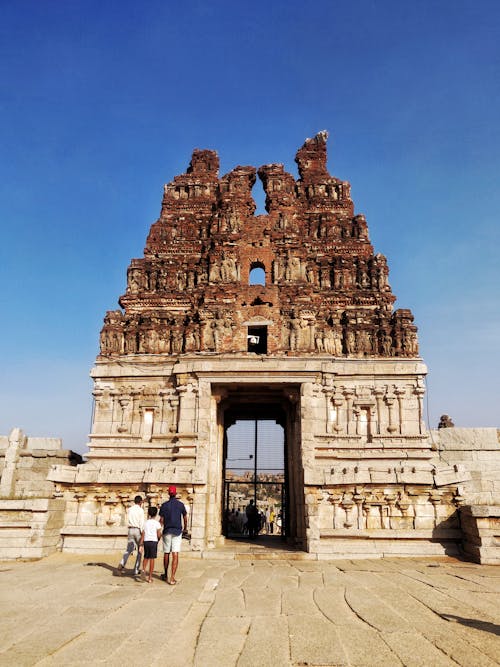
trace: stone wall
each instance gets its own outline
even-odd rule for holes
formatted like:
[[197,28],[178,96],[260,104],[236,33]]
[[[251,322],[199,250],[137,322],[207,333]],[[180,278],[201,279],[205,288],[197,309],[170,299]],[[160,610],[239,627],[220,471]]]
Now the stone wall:
[[470,473],[470,479],[462,483],[458,488],[460,503],[460,527],[462,531],[462,548],[466,557],[481,563],[500,564],[500,431],[494,428],[462,428],[452,427],[432,431],[430,435],[438,453],[436,464],[443,462],[465,469]]
[[55,464],[67,468],[82,461],[82,457],[68,450],[62,450],[62,440],[55,438],[27,437],[20,428],[14,428],[9,435],[0,437],[0,558],[38,558],[49,554],[61,546],[61,530],[64,524],[66,501],[57,495],[54,483],[48,479],[49,471]]
[[461,491],[467,498],[467,504],[490,505],[500,505],[500,446],[499,431],[494,428],[466,428],[455,427],[432,430],[430,434],[432,445],[437,449],[436,463],[466,467],[470,474],[470,480],[461,485]]
[[62,440],[58,438],[34,437],[26,436],[20,428],[14,428],[8,436],[0,436],[0,498],[42,498],[51,497],[53,490],[53,484],[47,480],[47,475],[52,465],[75,465],[82,461],[82,457],[70,450],[62,450]]
[[0,499],[0,559],[34,559],[44,557],[62,547],[61,530],[64,524],[64,519],[66,503],[63,499],[47,498],[31,498],[27,499]]
[[464,553],[466,557],[478,563],[500,565],[500,505],[467,505],[461,508],[461,525],[463,533],[463,543]]

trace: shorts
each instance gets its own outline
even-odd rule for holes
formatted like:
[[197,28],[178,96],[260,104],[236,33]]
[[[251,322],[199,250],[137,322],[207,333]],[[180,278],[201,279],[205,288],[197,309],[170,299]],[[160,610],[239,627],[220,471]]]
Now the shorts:
[[164,553],[179,553],[181,549],[182,538],[182,534],[176,536],[168,533],[162,535],[163,543],[163,547]]
[[144,559],[154,559],[157,557],[158,541],[144,541]]

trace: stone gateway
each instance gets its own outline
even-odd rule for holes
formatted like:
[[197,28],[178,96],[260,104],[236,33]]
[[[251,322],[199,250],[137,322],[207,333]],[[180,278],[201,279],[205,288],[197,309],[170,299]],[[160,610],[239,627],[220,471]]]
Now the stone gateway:
[[[279,164],[239,166],[220,178],[217,152],[195,149],[188,170],[165,186],[160,218],[152,225],[142,257],[131,261],[120,309],[106,312],[100,338],[100,352],[92,372],[95,404],[87,464],[54,466],[50,474],[57,496],[66,500],[62,548],[70,552],[122,548],[127,506],[138,492],[159,506],[173,483],[188,510],[192,551],[204,552],[225,542],[227,430],[237,419],[271,419],[283,426],[282,533],[289,543],[320,558],[455,553],[463,538],[457,509],[468,500],[463,490],[472,477],[462,464],[442,460],[423,422],[425,365],[419,355],[416,327],[410,309],[394,309],[386,258],[371,246],[365,216],[354,212],[349,183],[331,176],[327,169],[327,132],[321,132],[297,150],[298,181]],[[258,175],[266,195],[266,215],[256,215],[251,191]]]

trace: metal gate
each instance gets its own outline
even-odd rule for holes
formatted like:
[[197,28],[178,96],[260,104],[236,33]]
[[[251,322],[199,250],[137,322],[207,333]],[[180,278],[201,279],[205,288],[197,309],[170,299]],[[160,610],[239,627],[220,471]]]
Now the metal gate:
[[234,538],[252,536],[252,520],[248,523],[248,516],[254,515],[246,509],[253,504],[257,511],[257,536],[268,535],[286,537],[288,524],[286,467],[284,463],[284,435],[282,427],[278,426],[274,420],[244,419],[236,421],[237,432],[232,438],[229,428],[226,433],[226,452],[224,472],[223,529],[224,536]]

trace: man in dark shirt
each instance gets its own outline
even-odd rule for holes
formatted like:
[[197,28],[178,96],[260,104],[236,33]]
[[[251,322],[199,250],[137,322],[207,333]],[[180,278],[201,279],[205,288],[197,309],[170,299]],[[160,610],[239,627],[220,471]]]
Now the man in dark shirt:
[[[177,582],[175,576],[178,564],[178,560],[182,539],[182,532],[187,530],[187,513],[184,504],[176,498],[176,487],[171,485],[168,489],[169,499],[161,505],[159,514],[160,518],[160,522],[163,527],[164,571],[165,569],[164,580],[171,585],[175,585]],[[168,578],[168,570],[171,552],[172,554],[171,576]]]
[[259,518],[258,511],[254,503],[254,501],[252,498],[246,508],[247,524],[249,536],[250,538],[255,539],[259,531],[258,528],[258,524]]

